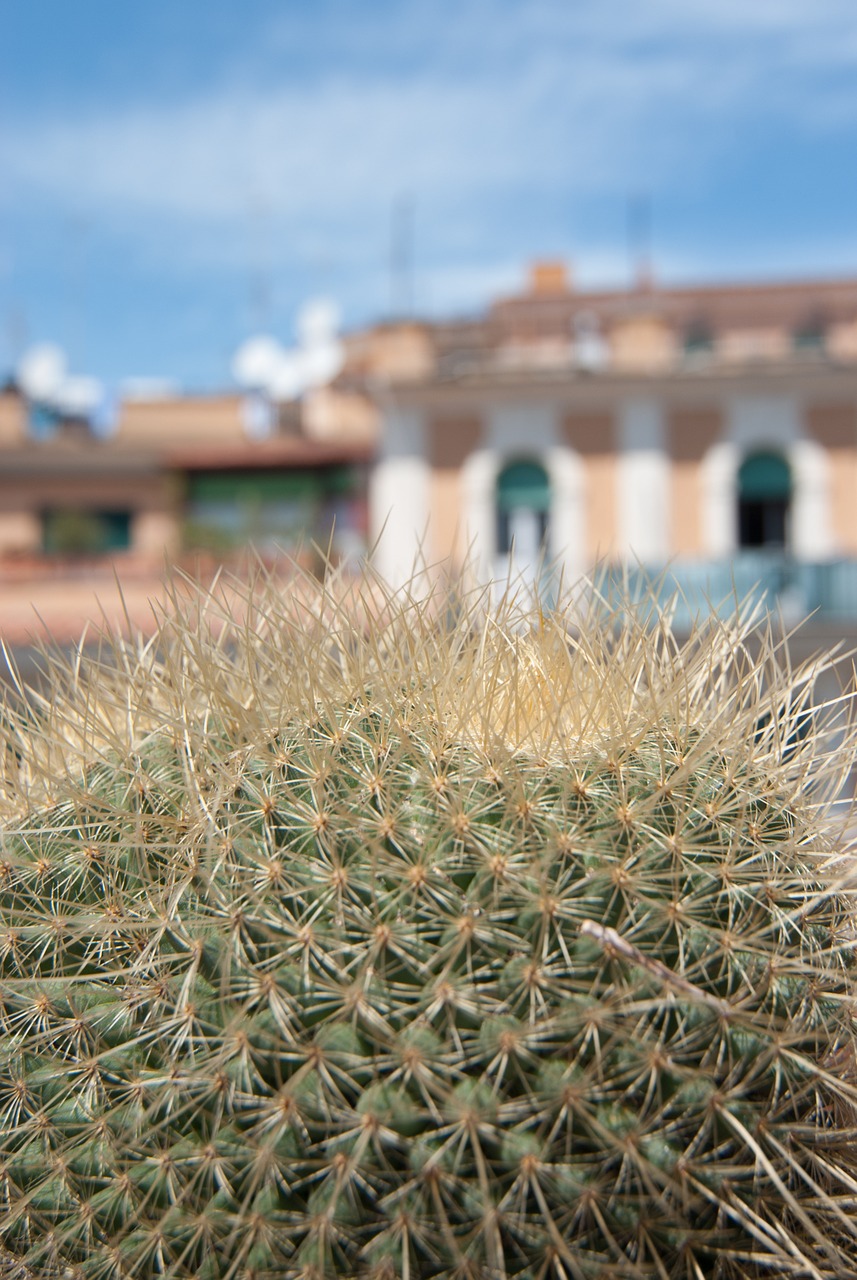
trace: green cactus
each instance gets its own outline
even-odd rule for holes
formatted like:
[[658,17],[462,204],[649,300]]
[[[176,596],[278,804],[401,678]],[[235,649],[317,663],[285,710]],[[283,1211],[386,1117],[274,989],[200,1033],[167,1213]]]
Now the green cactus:
[[6,707],[0,870],[0,1239],[12,1274],[104,1280],[375,1277],[559,1280],[857,1276],[857,1086],[853,880],[829,807],[853,748],[844,701],[813,711],[815,668],[792,673],[769,639],[751,658],[748,623],[710,621],[679,649],[664,620],[569,603],[546,616],[480,595],[388,595],[374,582],[353,590],[306,581],[283,590],[274,582],[176,600],[152,642],[121,642],[89,662],[52,660],[48,692]]

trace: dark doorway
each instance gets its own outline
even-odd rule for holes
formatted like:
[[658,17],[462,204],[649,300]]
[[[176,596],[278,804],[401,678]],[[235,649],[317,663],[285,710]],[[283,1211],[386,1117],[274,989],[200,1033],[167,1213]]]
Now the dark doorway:
[[779,454],[772,452],[758,452],[748,456],[740,467],[738,475],[738,540],[740,549],[786,548],[789,540],[789,521],[792,493],[791,471],[788,462]]
[[544,549],[547,537],[551,495],[547,472],[539,462],[528,460],[510,462],[501,472],[497,484],[497,550],[502,557],[508,555],[514,547],[516,557],[526,562],[535,561]]

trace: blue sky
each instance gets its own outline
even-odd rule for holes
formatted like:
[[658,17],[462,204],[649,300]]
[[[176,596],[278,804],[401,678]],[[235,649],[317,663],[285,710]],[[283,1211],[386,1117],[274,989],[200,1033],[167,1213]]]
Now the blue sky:
[[627,226],[628,195],[644,194],[650,202],[654,272],[667,281],[857,273],[857,8],[852,0],[454,0],[278,0],[149,0],[133,5],[104,0],[11,0],[4,7],[0,50],[0,377],[29,343],[51,340],[66,348],[72,368],[116,385],[129,376],[166,376],[192,388],[229,386],[230,356],[242,338],[264,326],[288,342],[298,307],[310,296],[326,293],[341,304],[347,328],[381,316],[390,308],[390,211],[406,200],[412,211],[415,306],[430,315],[470,312],[520,283],[527,261],[537,256],[565,256],[583,285],[625,283],[630,272]]

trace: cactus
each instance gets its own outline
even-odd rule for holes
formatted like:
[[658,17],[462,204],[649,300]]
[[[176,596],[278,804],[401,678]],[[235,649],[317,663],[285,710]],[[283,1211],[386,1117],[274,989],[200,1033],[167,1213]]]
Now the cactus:
[[844,699],[817,710],[814,689],[824,663],[793,672],[769,635],[751,656],[754,619],[708,620],[680,647],[660,614],[616,613],[580,594],[548,614],[474,593],[386,594],[376,581],[355,587],[306,581],[283,590],[271,581],[176,596],[151,642],[113,640],[95,657],[51,658],[47,691],[6,705],[0,864],[0,1240],[13,1275],[101,1280],[375,1277],[559,1280],[857,1276],[857,1140],[853,880],[831,807],[853,748]]

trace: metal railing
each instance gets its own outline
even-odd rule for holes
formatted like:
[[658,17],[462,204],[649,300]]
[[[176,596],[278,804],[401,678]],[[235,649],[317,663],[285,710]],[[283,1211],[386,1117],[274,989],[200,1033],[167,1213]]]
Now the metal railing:
[[781,615],[785,623],[797,623],[811,615],[819,621],[857,622],[857,558],[804,563],[780,552],[745,552],[723,561],[675,562],[665,566],[639,565],[610,565],[596,575],[598,588],[610,599],[626,598],[674,608],[674,626],[678,629],[688,628],[695,619],[714,612],[725,615],[734,612],[736,601],[761,602],[765,608]]

